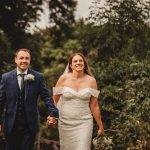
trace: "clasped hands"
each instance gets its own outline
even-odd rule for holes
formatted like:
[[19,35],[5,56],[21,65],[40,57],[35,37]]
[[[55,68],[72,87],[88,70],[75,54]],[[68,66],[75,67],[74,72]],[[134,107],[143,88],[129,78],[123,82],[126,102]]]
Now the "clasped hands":
[[54,117],[48,116],[47,119],[47,124],[50,125],[56,125],[57,123],[57,119]]

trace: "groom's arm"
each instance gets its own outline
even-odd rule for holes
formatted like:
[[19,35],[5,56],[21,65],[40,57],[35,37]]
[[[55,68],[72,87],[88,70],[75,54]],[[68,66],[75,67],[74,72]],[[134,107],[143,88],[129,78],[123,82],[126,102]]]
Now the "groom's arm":
[[2,75],[0,82],[0,124],[2,124],[2,116],[5,104],[6,98],[6,94],[5,87],[4,78]]
[[53,102],[52,98],[49,93],[49,90],[47,89],[45,80],[43,76],[44,75],[41,75],[40,80],[40,95],[41,97],[44,101],[48,109],[50,117],[53,117],[58,118],[58,110],[55,106]]

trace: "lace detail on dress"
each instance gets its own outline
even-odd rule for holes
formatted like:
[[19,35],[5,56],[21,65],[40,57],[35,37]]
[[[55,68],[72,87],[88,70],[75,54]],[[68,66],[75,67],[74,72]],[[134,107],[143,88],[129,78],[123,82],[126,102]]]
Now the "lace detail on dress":
[[[59,124],[58,129],[59,127],[60,145],[60,150],[90,150],[91,148],[91,143],[93,127],[93,118],[91,110],[89,106],[91,96],[98,97],[99,91],[95,89],[88,87],[86,87],[77,91],[70,87],[66,86],[62,87],[57,87],[53,88],[54,95],[61,94],[57,105],[59,112],[59,118],[58,122]],[[69,138],[69,143],[68,141]]]
[[62,87],[53,87],[53,95],[58,95],[68,92],[68,88],[70,92],[71,90],[74,94],[78,95],[82,93],[88,92],[93,96],[97,98],[98,98],[98,96],[100,92],[101,91],[88,87],[87,87],[83,89],[82,89],[79,91],[78,92],[71,88],[66,86]]
[[98,98],[98,94],[99,96],[100,91],[92,88],[90,88],[90,91],[91,95],[97,98]]
[[53,87],[53,95],[58,95],[62,94],[63,91],[63,87]]

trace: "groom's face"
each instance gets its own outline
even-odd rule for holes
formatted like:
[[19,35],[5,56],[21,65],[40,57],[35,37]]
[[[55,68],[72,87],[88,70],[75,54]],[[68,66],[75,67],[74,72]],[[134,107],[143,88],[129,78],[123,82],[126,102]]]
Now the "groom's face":
[[22,72],[23,72],[29,67],[30,61],[30,54],[27,52],[23,51],[19,51],[16,56],[15,58],[15,62],[17,65],[18,69]]

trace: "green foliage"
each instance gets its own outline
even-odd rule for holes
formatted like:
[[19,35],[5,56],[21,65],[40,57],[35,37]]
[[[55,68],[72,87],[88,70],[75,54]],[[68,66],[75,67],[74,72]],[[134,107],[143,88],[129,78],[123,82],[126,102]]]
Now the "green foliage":
[[124,149],[135,149],[141,146],[144,148],[150,144],[148,140],[150,137],[150,123],[149,125],[150,119],[149,117],[150,113],[150,95],[149,91],[150,85],[150,63],[146,61],[139,61],[133,58],[129,58],[131,59],[121,61],[117,59],[110,60],[109,62],[102,62],[95,65],[95,72],[98,83],[99,89],[101,89],[100,99],[101,99],[102,114],[105,126],[108,131],[112,131],[108,134],[113,138],[113,143],[115,143],[115,149],[119,148]]
[[1,31],[0,32],[0,69],[1,67],[0,72],[0,74],[7,71],[12,67],[11,62],[12,56],[11,58],[12,52],[10,51],[11,43],[9,41],[7,36]]
[[148,36],[150,32],[149,23],[149,14],[150,6],[148,1],[134,0],[107,0],[105,4],[105,7],[101,6],[101,4],[99,0],[95,0],[95,5],[91,7],[91,15],[89,19],[91,19],[91,20],[97,28],[98,29],[92,33],[95,34],[95,39],[93,43],[94,43],[98,50],[98,56],[102,59],[110,58],[114,58],[119,56],[123,56],[127,55],[134,56],[134,55],[139,58],[145,58],[150,47],[148,46],[150,42],[150,38]]
[[97,27],[95,26],[93,26],[92,22],[91,24],[89,23],[85,23],[85,20],[81,19],[77,21],[73,28],[74,30],[74,38],[78,40],[78,43],[80,43],[81,47],[79,50],[86,56],[90,51],[97,46],[96,43],[98,42],[97,39],[98,34],[97,29]]
[[58,131],[58,126],[49,126],[45,124],[47,123],[43,123],[43,126],[42,124],[41,129],[42,137],[49,139],[57,140],[58,142],[59,138]]
[[74,0],[68,0],[70,1],[62,0],[49,0],[50,19],[50,21],[52,24],[53,25],[51,29],[50,27],[50,33],[52,37],[54,47],[58,47],[63,46],[63,43],[71,36],[72,32],[72,25],[75,21],[75,16],[74,12],[76,7],[77,2]]
[[42,11],[41,6],[43,0],[34,0],[30,1],[26,0],[19,1],[11,0],[1,0],[0,3],[0,29],[7,35],[9,40],[11,41],[13,48],[20,47],[22,42],[23,42],[25,37],[25,33],[26,29],[30,26],[30,23],[32,23],[38,20],[39,18],[39,12]]
[[[58,79],[60,75],[62,75],[68,62],[67,61],[70,54],[73,53],[73,50],[70,50],[69,47],[69,43],[67,44],[66,42],[65,48],[63,50],[59,48],[57,49],[52,49],[51,51],[47,51],[47,55],[44,55],[44,52],[42,56],[46,56],[43,58],[49,61],[43,61],[48,64],[45,65],[45,67],[43,69],[44,74],[48,82],[49,87],[51,87],[51,88],[55,86],[56,82]],[[70,41],[71,43],[70,44],[73,42],[71,41]],[[50,62],[48,63],[46,62]],[[74,45],[74,42],[73,43]]]
[[26,47],[30,49],[31,53],[31,64],[32,68],[38,71],[40,71],[42,67],[43,63],[42,65],[41,55],[41,51],[43,46],[43,44],[46,40],[48,44],[49,41],[47,40],[49,40],[45,34],[45,33],[47,30],[41,30],[37,32],[36,32],[32,35],[28,35],[25,40],[24,42],[24,46],[22,47]]

